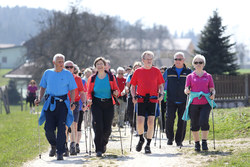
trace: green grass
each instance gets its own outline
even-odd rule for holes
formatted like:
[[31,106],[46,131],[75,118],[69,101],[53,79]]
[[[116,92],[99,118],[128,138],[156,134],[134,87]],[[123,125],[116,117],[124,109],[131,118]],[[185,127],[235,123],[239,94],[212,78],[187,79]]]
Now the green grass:
[[[222,109],[214,109],[214,120],[215,136],[216,140],[231,139],[238,138],[242,138],[249,137],[250,135],[250,107],[244,107],[246,108],[242,108]],[[209,123],[210,127],[208,139],[211,140],[213,139],[213,126],[212,117],[212,113],[211,111],[210,116]],[[185,139],[189,141],[190,121],[188,121],[187,125],[187,129]]]
[[3,78],[3,75],[7,73],[13,69],[0,69],[0,86],[3,86],[8,84],[9,79],[7,78]]
[[[11,114],[6,115],[4,111],[0,116],[0,149],[1,153],[0,160],[0,166],[21,166],[23,162],[33,159],[39,155],[39,145],[37,115],[29,114],[29,111],[25,111],[21,112],[21,106],[10,106]],[[47,150],[48,146],[48,142],[46,141],[44,133],[43,126],[40,127],[41,145],[41,150]]]
[[250,69],[240,69],[236,71],[239,72],[241,74],[250,74]]
[[250,153],[249,149],[245,149],[247,150],[241,150],[235,153],[231,156],[219,159],[220,160],[215,161],[208,165],[210,167],[234,167],[232,166],[239,167],[249,167],[250,165]]

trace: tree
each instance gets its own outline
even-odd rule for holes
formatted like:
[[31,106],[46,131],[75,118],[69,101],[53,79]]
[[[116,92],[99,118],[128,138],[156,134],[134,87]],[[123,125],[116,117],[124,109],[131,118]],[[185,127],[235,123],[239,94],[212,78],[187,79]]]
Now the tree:
[[96,16],[87,12],[79,12],[76,7],[72,7],[69,13],[67,14],[60,12],[54,12],[53,15],[46,20],[41,23],[41,32],[36,36],[31,39],[24,44],[28,48],[28,52],[27,56],[30,61],[35,62],[35,67],[32,71],[34,79],[39,79],[45,69],[51,68],[53,67],[52,60],[53,56],[57,53],[61,53],[66,56],[66,60],[71,60],[77,64],[81,67],[85,67],[92,66],[93,62],[96,57],[103,56],[107,58],[111,59],[109,53],[111,40],[116,32],[112,18],[108,16]]
[[238,65],[236,63],[237,57],[236,59],[236,54],[233,50],[234,46],[235,48],[235,43],[230,43],[230,39],[231,35],[227,36],[223,36],[226,29],[226,26],[222,26],[222,19],[218,14],[217,10],[213,12],[213,16],[209,18],[207,24],[204,29],[205,30],[201,31],[201,36],[200,40],[198,44],[198,50],[195,51],[196,53],[204,55],[206,59],[206,63],[205,70],[210,73],[213,74],[223,74],[227,73],[232,74],[236,74],[236,70],[238,69]]

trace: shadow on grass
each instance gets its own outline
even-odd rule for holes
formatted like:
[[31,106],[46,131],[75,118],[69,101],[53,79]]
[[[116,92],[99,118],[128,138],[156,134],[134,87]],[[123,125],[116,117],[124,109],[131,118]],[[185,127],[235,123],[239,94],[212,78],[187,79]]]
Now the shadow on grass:
[[232,152],[228,151],[223,151],[216,150],[212,151],[201,151],[198,153],[196,154],[201,154],[203,156],[209,156],[213,155],[220,156],[225,156],[232,155]]

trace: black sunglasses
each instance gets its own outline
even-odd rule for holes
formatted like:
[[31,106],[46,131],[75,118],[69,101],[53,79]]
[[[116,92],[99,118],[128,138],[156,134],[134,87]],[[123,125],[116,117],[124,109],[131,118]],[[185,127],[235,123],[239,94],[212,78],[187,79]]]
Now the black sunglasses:
[[182,58],[176,58],[173,60],[178,61],[182,61]]
[[71,68],[72,70],[73,66],[65,66],[66,69]]
[[198,64],[203,64],[203,62],[199,61],[201,62],[195,62],[193,63],[197,65]]

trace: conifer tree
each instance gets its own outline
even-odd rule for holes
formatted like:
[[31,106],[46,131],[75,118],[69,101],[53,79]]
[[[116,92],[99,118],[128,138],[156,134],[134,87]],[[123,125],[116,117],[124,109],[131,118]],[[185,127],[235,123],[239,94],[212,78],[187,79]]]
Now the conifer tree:
[[233,50],[234,46],[235,48],[235,43],[230,43],[230,39],[231,35],[226,36],[224,35],[226,28],[226,26],[222,26],[222,19],[218,14],[217,10],[213,12],[213,16],[209,18],[206,26],[205,26],[203,31],[201,31],[201,36],[200,40],[198,44],[198,50],[194,51],[198,54],[204,55],[206,59],[206,63],[205,70],[208,72],[212,74],[232,74],[232,75],[236,74],[236,70],[238,69],[238,65],[236,63],[236,54]]

